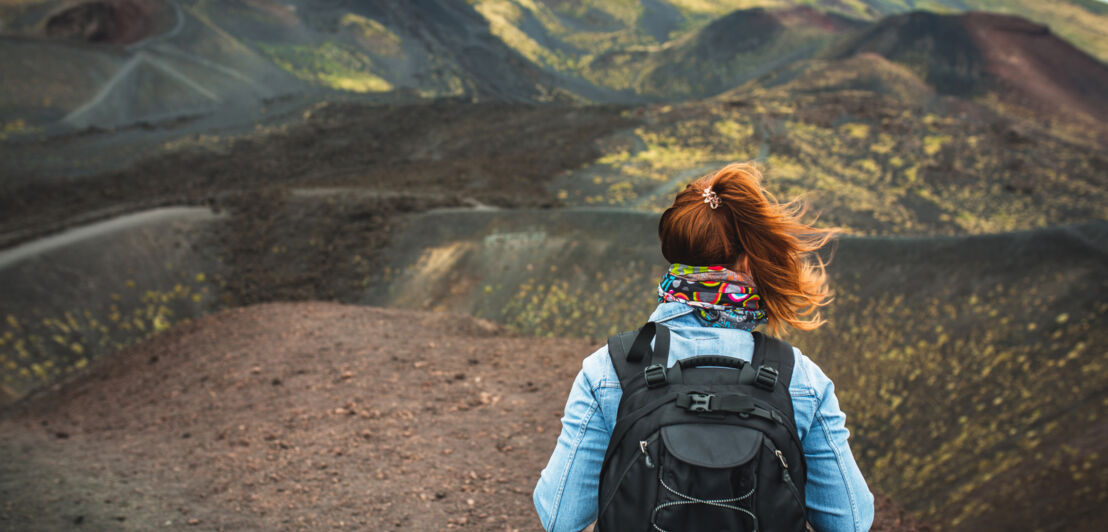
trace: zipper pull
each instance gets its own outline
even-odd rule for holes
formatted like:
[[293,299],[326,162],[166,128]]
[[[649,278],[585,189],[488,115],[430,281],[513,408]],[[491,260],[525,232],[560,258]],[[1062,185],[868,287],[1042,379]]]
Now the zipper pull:
[[788,470],[789,468],[785,458],[780,450],[775,450],[775,453],[780,462],[782,466],[785,470]]
[[647,453],[647,447],[649,442],[645,440],[641,440],[640,443],[640,449],[642,453],[642,454],[646,455]]
[[650,456],[647,451],[647,447],[649,442],[645,440],[640,440],[640,449],[644,457],[644,461],[646,466],[651,469],[654,469],[654,464]]

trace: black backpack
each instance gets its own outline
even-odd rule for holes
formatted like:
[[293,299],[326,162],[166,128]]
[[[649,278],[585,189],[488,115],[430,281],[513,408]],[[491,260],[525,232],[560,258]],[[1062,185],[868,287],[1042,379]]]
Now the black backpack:
[[663,325],[650,322],[641,329],[612,336],[607,346],[623,390],[617,420],[600,473],[597,532],[756,531],[804,531],[807,525],[804,498],[806,464],[795,426],[792,402],[788,390],[794,363],[793,350],[788,343],[754,332],[755,347],[751,363],[733,357],[717,355],[692,357],[667,368],[670,331]]

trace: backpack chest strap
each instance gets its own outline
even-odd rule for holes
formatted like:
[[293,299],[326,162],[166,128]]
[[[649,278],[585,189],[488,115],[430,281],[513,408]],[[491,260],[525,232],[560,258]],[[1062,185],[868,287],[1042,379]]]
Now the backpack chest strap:
[[760,417],[778,423],[784,423],[783,418],[776,412],[760,401],[749,395],[743,394],[709,394],[697,392],[678,393],[674,403],[679,407],[695,413],[736,413],[743,417],[752,416]]

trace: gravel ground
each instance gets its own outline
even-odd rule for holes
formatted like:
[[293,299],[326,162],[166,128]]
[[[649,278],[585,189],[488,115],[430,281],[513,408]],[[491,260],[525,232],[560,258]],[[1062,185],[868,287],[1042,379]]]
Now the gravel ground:
[[[596,348],[601,339],[532,339],[510,335],[491,322],[441,314],[318,303],[274,303],[230,310],[181,325],[92,365],[88,370],[9,409],[0,420],[0,453],[13,459],[0,461],[0,530],[312,530],[335,529],[364,530],[538,530],[529,494],[556,438],[565,395],[582,358]],[[916,531],[926,529],[883,496],[874,530]]]

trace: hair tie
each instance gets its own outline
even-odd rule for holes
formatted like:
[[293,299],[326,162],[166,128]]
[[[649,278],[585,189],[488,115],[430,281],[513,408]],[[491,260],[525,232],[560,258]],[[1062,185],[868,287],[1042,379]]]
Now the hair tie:
[[720,201],[719,197],[713,190],[712,192],[711,185],[703,189],[702,197],[704,197],[704,203],[708,203],[713,210],[718,208]]

